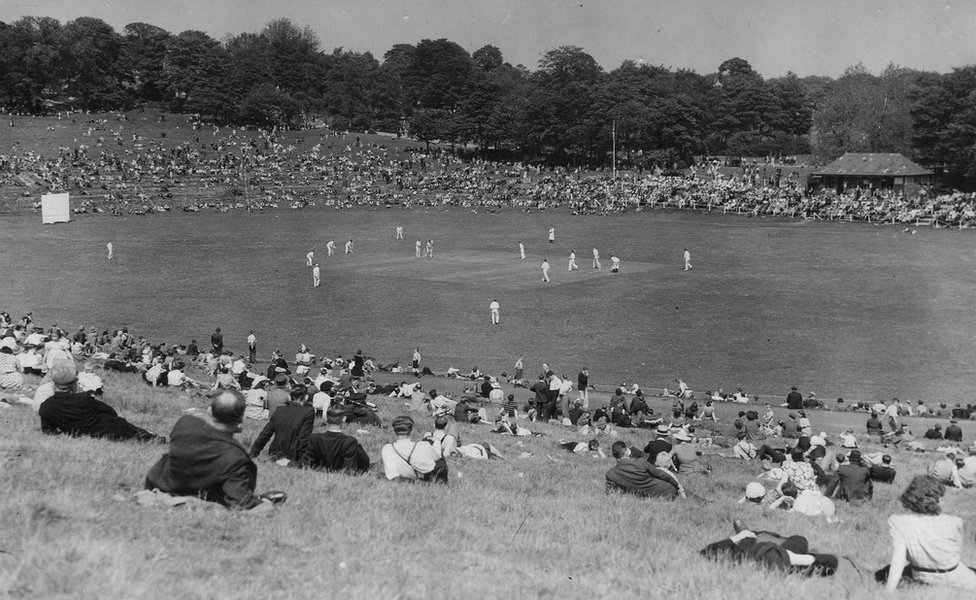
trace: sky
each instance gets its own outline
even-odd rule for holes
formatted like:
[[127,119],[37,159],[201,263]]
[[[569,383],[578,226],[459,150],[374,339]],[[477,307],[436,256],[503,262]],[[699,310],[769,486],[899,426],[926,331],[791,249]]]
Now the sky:
[[860,63],[876,74],[889,64],[944,73],[955,67],[976,63],[976,2],[917,0],[339,0],[0,0],[0,21],[11,22],[23,16],[51,16],[64,23],[80,16],[99,17],[120,32],[127,23],[146,22],[176,33],[189,29],[199,29],[218,39],[230,34],[259,31],[269,20],[284,17],[315,30],[325,51],[338,47],[361,52],[371,51],[378,60],[396,43],[416,43],[423,39],[447,38],[472,52],[489,43],[500,48],[506,61],[535,70],[544,52],[563,45],[580,46],[609,71],[628,59],[666,67],[692,69],[703,74],[715,72],[724,60],[738,55],[766,78],[787,74],[840,76],[847,67]]

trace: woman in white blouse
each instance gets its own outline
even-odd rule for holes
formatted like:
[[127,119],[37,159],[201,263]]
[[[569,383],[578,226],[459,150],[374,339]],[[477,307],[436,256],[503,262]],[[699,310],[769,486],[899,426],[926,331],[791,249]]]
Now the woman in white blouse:
[[911,514],[892,515],[888,521],[893,547],[886,585],[889,591],[895,590],[903,576],[926,584],[956,587],[976,592],[976,573],[960,561],[963,542],[963,521],[959,517],[941,514],[941,499],[945,492],[945,486],[930,476],[923,475],[914,477],[900,498],[902,504]]

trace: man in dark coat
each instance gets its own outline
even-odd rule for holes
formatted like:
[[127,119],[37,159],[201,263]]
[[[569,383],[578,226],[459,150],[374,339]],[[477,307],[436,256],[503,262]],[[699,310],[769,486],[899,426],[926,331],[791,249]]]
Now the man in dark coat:
[[958,425],[958,420],[954,418],[950,420],[950,425],[945,428],[944,439],[949,441],[962,442],[962,429]]
[[684,492],[673,474],[662,469],[647,461],[631,457],[631,451],[625,442],[617,441],[612,446],[612,453],[617,462],[615,466],[606,472],[606,485],[605,490],[607,494],[618,492],[630,494],[640,497],[649,497],[674,499],[680,495],[684,498]]
[[96,399],[88,392],[76,392],[77,372],[74,362],[67,360],[57,360],[51,369],[50,374],[55,390],[54,395],[42,402],[38,410],[41,421],[42,433],[53,434],[84,435],[116,441],[130,440],[145,441],[165,440],[148,431],[135,426],[119,416],[112,407]]
[[370,467],[370,461],[369,457],[357,439],[342,432],[342,426],[345,420],[345,411],[340,408],[330,408],[326,415],[326,424],[327,428],[325,432],[311,435],[301,461],[299,465],[314,469],[320,469],[333,472],[340,471],[350,474],[359,474],[366,473]]
[[793,386],[789,394],[787,395],[786,400],[787,408],[791,410],[801,410],[804,408],[802,395],[797,391],[797,387]]
[[268,422],[254,441],[250,451],[250,457],[257,457],[268,443],[272,441],[267,453],[272,460],[285,458],[291,461],[297,461],[304,456],[308,442],[314,426],[315,414],[314,408],[303,403],[300,395],[272,412]]
[[[833,478],[828,484],[824,493],[828,498],[844,499],[849,501],[858,500],[870,500],[873,496],[873,486],[871,481],[870,470],[863,463],[861,454],[859,450],[852,450],[847,459],[846,464],[840,464]],[[838,461],[841,461],[841,456],[838,456]]]
[[236,390],[224,390],[212,399],[210,413],[184,415],[176,423],[171,434],[170,450],[150,469],[145,482],[145,489],[157,489],[168,494],[197,496],[204,500],[218,503],[231,509],[264,511],[272,509],[271,502],[255,495],[257,468],[244,447],[234,439],[234,434],[240,431],[244,416],[245,402],[243,395]]

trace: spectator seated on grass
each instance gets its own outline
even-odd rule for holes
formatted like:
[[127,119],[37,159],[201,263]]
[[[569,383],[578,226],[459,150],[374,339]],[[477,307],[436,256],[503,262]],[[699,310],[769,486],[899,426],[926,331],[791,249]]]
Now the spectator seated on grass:
[[739,504],[749,503],[758,505],[762,505],[767,495],[767,489],[759,482],[750,482],[746,487],[744,496],[738,500]]
[[679,429],[672,437],[676,443],[671,452],[672,458],[676,472],[680,474],[704,474],[711,471],[711,466],[704,461],[703,454],[697,447],[691,444],[692,439],[688,432],[683,429]]
[[883,425],[878,412],[872,410],[872,411],[866,423],[866,431],[869,437],[880,438],[883,436],[884,432]]
[[892,457],[888,454],[875,453],[865,457],[865,461],[869,464],[869,471],[871,479],[874,482],[890,484],[894,482],[897,472],[892,466]]
[[962,442],[962,431],[958,424],[958,420],[954,418],[950,420],[950,425],[945,428],[944,439],[949,441]]
[[685,493],[676,476],[668,470],[659,468],[645,460],[631,457],[632,451],[624,441],[616,441],[610,449],[617,462],[606,474],[606,494],[617,492],[643,497],[674,499],[679,496],[685,497]]
[[104,388],[102,380],[99,376],[94,373],[94,364],[88,361],[84,366],[84,370],[78,374],[78,389],[83,392],[88,392],[97,397],[104,393]]
[[749,460],[756,458],[758,451],[756,447],[750,442],[745,431],[740,430],[737,434],[737,442],[733,447],[733,457],[735,458]]
[[340,407],[333,407],[326,411],[326,432],[312,434],[309,438],[302,459],[289,465],[306,467],[312,469],[351,474],[362,474],[368,472],[370,465],[369,457],[359,442],[355,437],[343,433],[342,426],[345,421],[345,413]]
[[958,471],[956,464],[956,454],[951,451],[945,454],[943,458],[932,463],[928,468],[927,474],[941,484],[946,486],[961,487]]
[[926,431],[924,435],[924,439],[933,440],[942,440],[943,438],[942,428],[941,424],[935,423],[931,428]]
[[246,401],[245,418],[255,420],[265,420],[269,418],[269,411],[267,407],[267,387],[269,383],[267,379],[262,379],[251,388],[243,392]]
[[39,405],[38,411],[41,421],[42,432],[49,434],[83,435],[117,441],[133,440],[145,442],[158,441],[165,443],[165,438],[133,425],[118,415],[112,407],[94,398],[90,392],[76,392],[77,377],[77,369],[71,360],[58,359],[49,371],[54,393]]
[[382,446],[381,457],[385,475],[388,480],[414,482],[418,481],[444,483],[448,483],[448,469],[445,459],[439,456],[431,443],[426,441],[414,441],[410,438],[414,428],[414,421],[411,417],[402,415],[395,418],[391,425],[396,437],[395,442]]
[[600,446],[600,441],[594,438],[586,442],[577,442],[561,440],[557,443],[561,448],[570,453],[577,454],[589,454],[591,457],[605,459],[606,455]]
[[185,365],[182,361],[173,363],[173,368],[166,373],[167,381],[167,386],[177,388],[184,390],[189,389],[203,389],[207,387],[204,383],[195,380],[189,377],[185,373]]
[[781,487],[781,496],[768,505],[767,510],[779,509],[812,517],[824,517],[827,523],[837,523],[835,504],[818,489],[800,491],[789,481]]
[[885,583],[888,590],[893,591],[903,582],[919,582],[937,586],[946,586],[976,592],[976,572],[961,561],[964,539],[964,526],[962,518],[942,514],[941,500],[945,492],[945,485],[931,477],[923,475],[914,477],[899,499],[909,513],[889,517],[888,524],[892,542],[892,551],[890,564],[875,573],[876,580]]
[[144,488],[178,496],[197,496],[204,500],[218,503],[230,509],[262,512],[271,510],[273,503],[283,502],[285,495],[281,492],[272,492],[259,496],[254,494],[257,478],[257,467],[246,450],[233,436],[241,430],[245,407],[243,395],[238,390],[224,390],[212,398],[209,413],[183,415],[175,424],[171,434],[170,449],[148,472]]
[[729,538],[710,544],[699,553],[705,557],[715,559],[726,557],[736,562],[750,562],[766,569],[807,576],[832,576],[838,568],[838,558],[832,554],[814,553],[809,550],[809,543],[806,538],[799,536],[784,537],[778,534],[769,532],[753,532],[740,521],[736,519],[733,524],[736,533]]
[[14,352],[15,341],[13,343],[13,338],[6,338],[0,346],[0,390],[13,390],[18,389],[24,384],[23,369]]
[[437,416],[434,423],[435,427],[433,434],[426,434],[423,438],[430,439],[436,451],[442,458],[455,457],[460,457],[484,460],[496,459],[500,460],[504,458],[498,449],[487,442],[479,443],[463,444],[460,439],[457,424],[451,421],[445,416]]
[[251,458],[256,458],[271,440],[268,455],[273,460],[285,459],[292,461],[300,460],[304,455],[308,440],[313,430],[315,418],[314,408],[305,404],[305,396],[304,387],[296,387],[292,389],[290,401],[271,414],[268,422],[253,442],[250,452]]
[[871,480],[869,468],[864,464],[859,450],[854,450],[845,458],[842,454],[836,457],[840,465],[828,483],[824,492],[827,497],[850,501],[865,500],[871,500],[873,496],[873,486]]

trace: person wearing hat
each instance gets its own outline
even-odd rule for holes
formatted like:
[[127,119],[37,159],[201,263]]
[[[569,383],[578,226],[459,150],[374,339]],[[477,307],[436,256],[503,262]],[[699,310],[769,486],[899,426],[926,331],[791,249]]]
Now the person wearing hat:
[[391,425],[397,440],[384,446],[381,451],[381,458],[385,475],[388,480],[393,480],[414,482],[418,481],[448,483],[448,468],[445,460],[438,456],[431,443],[424,441],[412,441],[411,436],[414,426],[414,420],[408,416],[402,415],[394,418]]
[[942,428],[941,424],[936,423],[929,429],[925,432],[924,437],[925,439],[936,440],[943,440]]
[[269,442],[268,455],[273,461],[285,458],[291,461],[299,460],[303,455],[314,426],[315,412],[313,407],[305,404],[306,393],[303,386],[296,386],[291,390],[289,401],[270,413],[269,421],[255,439],[250,450],[251,457],[255,459]]
[[848,455],[846,461],[841,461],[838,455],[838,460],[841,464],[826,487],[824,495],[829,498],[843,499],[848,501],[863,500],[871,500],[873,496],[873,486],[868,468],[863,462],[860,450],[854,449]]
[[762,504],[766,496],[767,492],[766,488],[761,483],[753,481],[746,485],[745,495],[737,502],[741,504],[748,502],[754,504]]
[[691,444],[692,438],[686,430],[682,428],[677,430],[672,436],[676,443],[671,452],[671,456],[674,464],[679,474],[696,473],[705,473],[711,470],[710,466],[704,462],[702,452]]
[[267,396],[267,407],[269,411],[269,415],[273,415],[276,410],[289,402],[290,398],[291,379],[285,372],[275,373],[273,380],[274,385],[269,390]]
[[78,375],[74,362],[66,360],[57,360],[49,371],[54,393],[40,404],[38,411],[41,421],[42,432],[49,434],[85,435],[97,438],[104,438],[115,441],[133,440],[146,442],[155,441],[165,442],[165,438],[131,424],[123,418],[109,405],[94,398],[90,392],[76,392]]
[[609,494],[614,492],[630,494],[640,497],[647,497],[664,498],[673,500],[679,496],[685,497],[684,491],[675,475],[667,470],[659,468],[645,460],[636,459],[631,457],[632,451],[624,441],[615,441],[611,448],[611,452],[616,461],[616,465],[607,471],[605,477],[605,492]]
[[958,420],[954,418],[950,420],[950,425],[945,428],[944,439],[948,441],[952,441],[961,443],[963,441],[962,434],[962,429],[958,425]]
[[326,432],[311,434],[301,459],[291,465],[332,472],[343,472],[347,474],[362,474],[368,472],[370,465],[369,457],[357,439],[342,432],[342,426],[345,421],[345,411],[340,407],[332,407],[326,411]]
[[265,420],[269,418],[269,411],[267,407],[267,389],[269,382],[267,379],[261,379],[254,384],[251,388],[243,392],[246,401],[245,418],[255,420]]
[[[196,496],[206,501],[218,503],[230,509],[265,512],[273,509],[270,493],[263,496],[256,495],[257,467],[244,447],[234,438],[234,434],[240,432],[245,410],[245,399],[238,390],[222,390],[212,398],[209,412],[183,415],[175,424],[172,431],[169,452],[150,468],[145,481],[145,488],[175,495]],[[276,492],[278,502],[283,499],[284,493]]]
[[928,467],[927,474],[944,485],[956,487],[963,487],[959,478],[958,469],[956,463],[956,456],[955,452],[947,452],[943,458],[934,462]]
[[728,558],[736,562],[750,562],[767,569],[808,576],[818,575],[825,576],[832,576],[838,568],[838,558],[831,554],[810,552],[808,540],[800,535],[785,537],[773,532],[753,531],[737,519],[733,521],[734,535],[724,540],[710,544],[700,551],[701,556],[712,559]]
[[655,463],[659,454],[664,453],[670,455],[673,445],[666,440],[670,434],[670,429],[667,425],[661,424],[655,430],[655,439],[650,441],[644,448],[643,451],[647,458],[647,462]]
[[799,410],[803,409],[803,396],[797,391],[797,387],[793,386],[786,398],[786,402],[785,407],[791,410]]
[[500,384],[497,380],[491,382],[491,386],[488,394],[488,398],[491,404],[498,405],[500,406],[504,401],[505,395],[501,388]]

